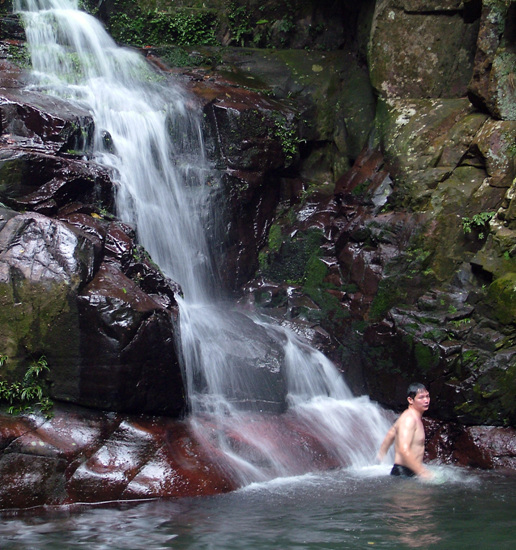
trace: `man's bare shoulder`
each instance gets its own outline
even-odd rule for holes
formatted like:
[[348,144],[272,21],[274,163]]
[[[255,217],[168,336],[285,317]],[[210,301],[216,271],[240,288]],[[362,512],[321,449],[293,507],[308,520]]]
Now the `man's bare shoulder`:
[[397,427],[402,427],[409,428],[414,426],[417,424],[416,419],[414,415],[410,409],[407,409],[401,414],[396,422]]

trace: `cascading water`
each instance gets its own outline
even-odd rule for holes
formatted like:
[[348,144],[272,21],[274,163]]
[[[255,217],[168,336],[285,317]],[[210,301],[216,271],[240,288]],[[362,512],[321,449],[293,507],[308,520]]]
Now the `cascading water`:
[[136,227],[138,238],[164,273],[183,286],[184,298],[179,298],[181,323],[180,332],[191,412],[189,420],[200,441],[212,447],[227,469],[243,483],[302,473],[317,468],[320,455],[327,455],[336,465],[359,466],[370,462],[388,425],[382,411],[366,398],[354,398],[329,359],[287,331],[219,304],[217,277],[210,256],[210,246],[203,228],[208,222],[210,185],[217,178],[205,155],[198,110],[182,89],[163,84],[138,53],[118,47],[96,19],[78,10],[75,0],[18,0],[17,9],[23,16],[34,69],[34,88],[78,103],[92,112],[95,122],[95,160],[111,169],[118,186],[117,208],[120,218]]

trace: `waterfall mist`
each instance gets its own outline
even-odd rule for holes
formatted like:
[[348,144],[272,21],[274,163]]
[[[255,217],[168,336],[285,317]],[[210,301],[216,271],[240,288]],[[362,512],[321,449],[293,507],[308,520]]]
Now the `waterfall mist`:
[[180,334],[190,411],[188,419],[200,441],[213,448],[214,457],[243,484],[318,469],[320,456],[325,455],[334,466],[361,466],[371,461],[389,424],[379,408],[366,397],[354,398],[336,368],[326,357],[288,331],[260,319],[254,319],[222,301],[206,228],[218,223],[209,200],[213,182],[217,185],[218,175],[206,156],[201,128],[201,114],[195,103],[179,85],[165,84],[138,53],[117,46],[96,19],[79,10],[73,0],[17,0],[17,11],[22,12],[33,65],[33,88],[75,102],[92,113],[95,121],[94,160],[110,169],[117,186],[116,204],[118,217],[135,227],[138,239],[165,274],[182,286],[184,296],[180,298]]

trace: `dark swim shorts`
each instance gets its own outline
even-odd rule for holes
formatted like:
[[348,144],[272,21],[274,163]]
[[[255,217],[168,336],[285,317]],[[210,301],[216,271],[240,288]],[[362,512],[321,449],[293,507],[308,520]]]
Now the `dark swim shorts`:
[[391,471],[391,475],[395,476],[406,477],[413,477],[417,474],[409,468],[402,465],[396,464],[394,464],[392,469]]

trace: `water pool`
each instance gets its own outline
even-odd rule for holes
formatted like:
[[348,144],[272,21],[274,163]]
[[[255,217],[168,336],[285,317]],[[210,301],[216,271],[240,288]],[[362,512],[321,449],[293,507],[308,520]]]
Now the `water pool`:
[[261,484],[254,484],[230,494],[169,501],[158,501],[74,510],[61,509],[17,517],[3,517],[0,526],[0,548],[4,550],[93,548],[97,550],[213,549],[356,549],[371,548],[394,549],[414,548],[463,549],[512,549],[516,547],[516,476],[470,471],[449,467],[434,467],[442,483],[433,485],[390,477],[385,466],[353,470],[345,470],[280,479]]

